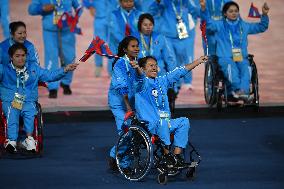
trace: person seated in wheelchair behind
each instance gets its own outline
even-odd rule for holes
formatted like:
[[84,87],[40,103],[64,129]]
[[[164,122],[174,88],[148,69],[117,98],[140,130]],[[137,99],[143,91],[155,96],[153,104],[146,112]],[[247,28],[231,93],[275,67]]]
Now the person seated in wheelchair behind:
[[139,59],[138,63],[145,73],[144,77],[140,78],[136,84],[135,103],[136,114],[138,119],[148,122],[147,126],[149,130],[152,134],[158,135],[164,144],[164,152],[166,159],[170,159],[171,154],[169,150],[169,146],[171,145],[170,134],[173,133],[174,135],[174,139],[173,143],[174,147],[173,153],[176,158],[177,162],[175,166],[181,168],[186,166],[182,153],[188,142],[188,136],[190,125],[188,118],[182,117],[175,119],[171,119],[169,104],[167,94],[168,88],[173,85],[171,83],[176,82],[194,68],[201,63],[207,61],[207,57],[204,56],[196,60],[192,63],[186,65],[182,67],[178,67],[162,76],[157,77],[158,71],[157,61],[154,57],[150,56],[146,56],[146,57]]
[[248,54],[247,50],[248,42],[247,38],[249,34],[255,34],[263,32],[267,30],[269,24],[269,20],[268,16],[269,8],[265,2],[262,8],[262,12],[261,21],[257,23],[250,23],[246,22],[240,17],[239,10],[239,5],[233,1],[225,3],[222,10],[223,18],[222,20],[216,21],[210,18],[208,10],[206,8],[206,0],[200,0],[201,10],[201,19],[206,21],[207,31],[214,32],[216,39],[217,43],[216,54],[218,57],[218,63],[220,66],[226,80],[228,88],[228,94],[236,99],[249,100],[250,80],[250,74],[249,65]]
[[77,63],[67,65],[65,68],[62,68],[55,71],[51,71],[41,68],[39,65],[29,61],[26,62],[27,52],[27,48],[23,44],[15,43],[10,47],[8,52],[11,60],[10,64],[0,64],[0,78],[1,88],[0,86],[1,94],[2,108],[7,121],[7,139],[4,144],[7,151],[12,153],[17,152],[16,148],[17,144],[19,125],[19,119],[22,115],[24,124],[24,130],[26,134],[26,139],[21,144],[29,151],[35,151],[36,146],[34,138],[32,137],[34,126],[34,118],[37,113],[35,102],[38,100],[38,81],[48,82],[61,79],[67,72],[72,71],[77,67]]

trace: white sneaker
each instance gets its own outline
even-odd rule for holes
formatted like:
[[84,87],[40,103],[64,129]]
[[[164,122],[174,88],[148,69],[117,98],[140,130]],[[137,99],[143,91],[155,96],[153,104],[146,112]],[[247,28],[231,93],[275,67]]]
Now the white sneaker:
[[28,136],[22,143],[22,144],[26,149],[26,150],[30,151],[34,150],[35,151],[36,150],[36,146],[34,138],[32,136]]
[[16,141],[12,141],[8,139],[7,138],[4,144],[5,149],[9,152],[13,153],[17,152],[16,146],[16,144],[17,146]]

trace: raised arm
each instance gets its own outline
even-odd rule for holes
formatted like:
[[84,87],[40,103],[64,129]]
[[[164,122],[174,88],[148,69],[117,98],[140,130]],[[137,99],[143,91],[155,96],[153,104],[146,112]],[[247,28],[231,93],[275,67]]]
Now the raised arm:
[[269,25],[269,18],[268,16],[269,8],[267,4],[268,3],[264,3],[262,7],[262,12],[261,21],[258,23],[248,23],[249,28],[248,31],[249,34],[254,34],[261,33],[267,30]]
[[206,0],[200,0],[200,14],[201,20],[206,22],[206,29],[210,31],[210,32],[214,32],[218,31],[218,22],[214,20],[212,20],[209,12],[207,8],[206,7]]
[[190,64],[188,64],[182,67],[178,67],[172,71],[167,73],[164,77],[167,83],[168,87],[173,86],[171,85],[175,82],[177,82],[183,77],[190,71],[200,64],[208,61],[208,57],[206,56],[201,56],[200,58],[194,61]]

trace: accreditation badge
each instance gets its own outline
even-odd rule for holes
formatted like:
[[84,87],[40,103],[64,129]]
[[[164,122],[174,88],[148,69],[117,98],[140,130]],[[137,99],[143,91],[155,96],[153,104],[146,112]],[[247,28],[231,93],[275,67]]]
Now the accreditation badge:
[[15,93],[14,99],[13,99],[12,103],[12,107],[19,110],[22,110],[23,104],[25,99],[25,95],[22,95],[18,93]]
[[184,39],[188,37],[189,37],[186,26],[185,25],[181,17],[178,16],[177,18],[177,22],[176,26],[179,39]]
[[223,19],[222,18],[222,16],[212,16],[211,18],[216,21]]
[[160,118],[163,119],[169,118],[169,113],[165,111],[159,111]]
[[233,57],[233,61],[236,62],[242,62],[243,60],[242,52],[240,48],[233,48],[232,51]]
[[56,8],[56,9],[53,13],[53,24],[56,25],[57,25],[61,17],[64,13],[64,9],[57,7]]

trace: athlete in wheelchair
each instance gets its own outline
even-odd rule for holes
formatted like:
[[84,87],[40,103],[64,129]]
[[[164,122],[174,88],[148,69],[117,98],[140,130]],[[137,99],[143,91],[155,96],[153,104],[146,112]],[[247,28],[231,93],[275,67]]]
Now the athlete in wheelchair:
[[211,19],[207,10],[206,9],[206,0],[200,0],[201,10],[201,19],[206,22],[206,31],[210,32],[215,34],[216,44],[216,56],[211,56],[206,66],[204,81],[204,91],[206,103],[212,106],[216,104],[218,109],[221,109],[224,101],[226,106],[232,104],[250,104],[258,106],[259,105],[258,84],[258,78],[256,66],[253,60],[253,55],[248,55],[247,48],[248,43],[247,36],[250,34],[255,34],[263,32],[268,29],[269,22],[268,13],[269,9],[266,3],[262,6],[262,12],[261,21],[258,23],[248,23],[242,20],[239,14],[239,5],[233,1],[225,3],[222,10],[223,16],[223,20],[216,21]]
[[[155,58],[150,56],[139,59],[139,65],[143,70],[146,75],[141,75],[141,77],[136,85],[135,104],[137,118],[133,118],[126,121],[124,125],[123,132],[118,141],[116,148],[116,161],[120,172],[127,180],[136,181],[143,179],[149,171],[153,164],[160,172],[158,179],[159,183],[164,184],[167,182],[167,177],[178,174],[182,169],[187,169],[187,176],[190,178],[194,177],[195,169],[200,161],[199,153],[193,148],[190,157],[190,162],[186,162],[183,152],[188,143],[189,121],[186,117],[174,119],[170,119],[170,111],[167,92],[172,83],[177,81],[195,67],[201,63],[207,61],[207,57],[202,57],[194,62],[183,67],[179,67],[163,76],[157,78],[157,63]],[[192,154],[195,153],[197,159],[194,160]]]
[[35,116],[34,115],[33,126],[33,131],[31,131],[27,135],[27,132],[25,132],[29,130],[29,128],[25,128],[23,121],[23,116],[20,116],[18,124],[19,126],[18,130],[16,127],[18,134],[17,133],[16,146],[16,150],[14,149],[12,145],[8,145],[9,141],[7,134],[8,129],[7,126],[7,121],[3,111],[2,110],[2,102],[0,102],[0,147],[1,155],[6,155],[6,153],[13,154],[17,153],[24,155],[35,155],[42,156],[43,148],[43,128],[42,111],[41,106],[37,101],[35,104],[36,112],[37,112]]
[[[58,80],[63,77],[68,71],[72,71],[79,65],[76,63],[68,65],[64,68],[59,69],[55,71],[49,71],[40,67],[39,65],[32,62],[26,61],[27,49],[23,44],[15,43],[10,47],[8,52],[11,59],[10,64],[0,64],[0,81],[1,85],[0,89],[1,93],[2,108],[1,119],[1,127],[2,141],[4,140],[4,147],[6,152],[17,153],[19,147],[23,147],[27,152],[41,152],[42,146],[42,131],[41,110],[40,106],[37,102],[38,98],[38,81],[45,82]],[[23,139],[19,138],[19,127],[20,117],[22,117],[23,129],[25,135]]]

